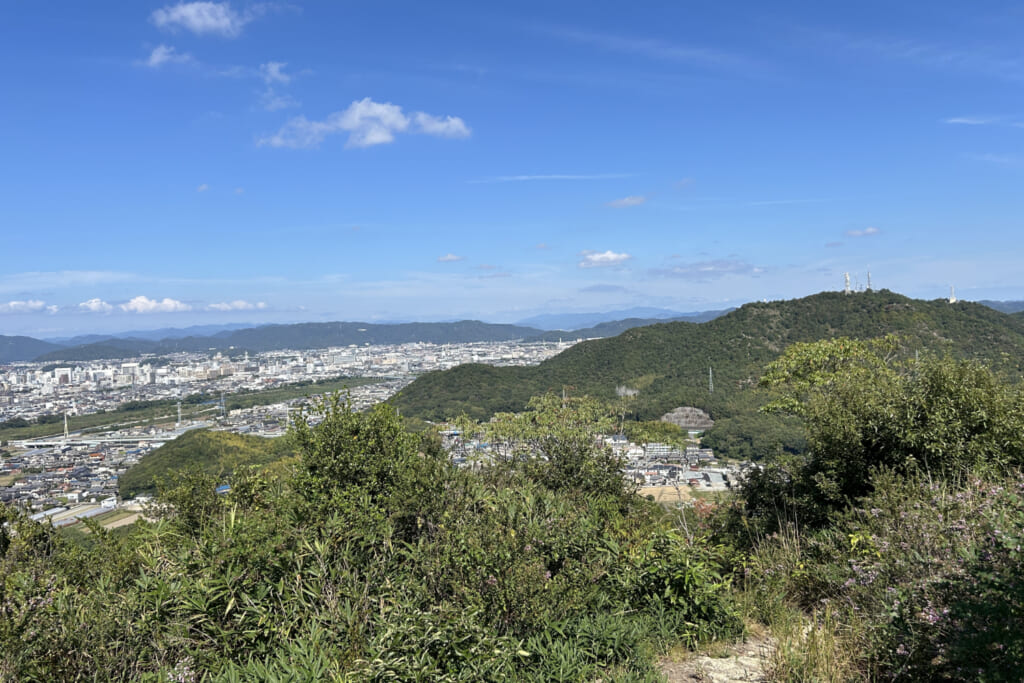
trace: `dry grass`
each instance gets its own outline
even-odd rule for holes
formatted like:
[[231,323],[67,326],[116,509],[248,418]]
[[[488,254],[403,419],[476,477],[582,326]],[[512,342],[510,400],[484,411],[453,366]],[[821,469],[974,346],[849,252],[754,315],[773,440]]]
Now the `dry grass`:
[[680,486],[652,486],[639,488],[638,494],[644,497],[654,496],[654,501],[663,504],[672,504],[692,500],[693,498],[688,486],[684,485]]

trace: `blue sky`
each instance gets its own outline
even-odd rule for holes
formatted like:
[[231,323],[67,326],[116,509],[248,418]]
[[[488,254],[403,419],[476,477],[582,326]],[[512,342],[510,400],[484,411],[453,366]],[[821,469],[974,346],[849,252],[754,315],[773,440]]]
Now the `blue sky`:
[[655,306],[690,312],[842,288],[842,273],[913,296],[944,297],[952,283],[962,298],[1024,299],[1021,274],[1024,161],[1024,8],[1017,3],[607,2],[430,3],[40,2],[0,5],[5,78],[0,175],[0,334],[48,335],[242,321],[453,319],[517,320],[536,313]]

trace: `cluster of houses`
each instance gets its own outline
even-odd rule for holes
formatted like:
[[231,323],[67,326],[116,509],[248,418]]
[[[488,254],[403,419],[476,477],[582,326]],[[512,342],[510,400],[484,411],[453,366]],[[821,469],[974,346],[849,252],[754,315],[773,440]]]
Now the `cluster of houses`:
[[0,488],[0,501],[27,509],[43,510],[70,504],[97,503],[117,496],[118,476],[134,464],[153,447],[151,443],[129,448],[104,445],[96,446],[72,445],[38,448],[7,458],[0,466],[0,477],[17,478],[10,485]]

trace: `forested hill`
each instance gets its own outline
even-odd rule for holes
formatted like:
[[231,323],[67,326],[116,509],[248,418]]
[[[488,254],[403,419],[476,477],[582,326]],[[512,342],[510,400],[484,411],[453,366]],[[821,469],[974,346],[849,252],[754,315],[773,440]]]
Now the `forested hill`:
[[[1024,318],[999,312],[977,303],[915,300],[884,290],[847,295],[831,291],[795,300],[750,304],[703,324],[676,322],[630,329],[616,337],[583,342],[534,368],[495,368],[473,365],[423,375],[392,400],[404,415],[438,420],[464,413],[482,420],[497,411],[520,409],[532,395],[569,386],[572,393],[614,398],[617,385],[640,390],[634,404],[636,417],[653,419],[678,406],[689,405],[707,409],[716,419],[751,412],[760,400],[753,389],[765,365],[792,343],[841,336],[868,338],[895,332],[907,338],[909,349],[983,359],[1017,375],[1024,364]],[[714,393],[709,392],[709,367],[713,368]]]
[[60,349],[59,345],[24,336],[6,336],[0,335],[0,363],[31,359],[55,349]]

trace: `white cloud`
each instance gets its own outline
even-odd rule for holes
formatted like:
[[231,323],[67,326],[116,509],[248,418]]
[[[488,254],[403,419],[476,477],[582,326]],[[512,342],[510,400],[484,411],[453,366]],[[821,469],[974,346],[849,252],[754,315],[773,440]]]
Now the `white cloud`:
[[464,138],[470,136],[470,130],[461,118],[449,116],[437,117],[421,112],[416,112],[413,118],[416,126],[425,134],[441,137],[452,138]]
[[188,304],[171,298],[165,298],[161,300],[150,299],[145,296],[138,296],[124,304],[120,304],[119,308],[126,312],[131,312],[143,314],[148,313],[163,313],[184,312],[189,311],[193,308]]
[[243,187],[238,187],[234,189],[235,194],[239,195],[244,194],[245,190]]
[[45,302],[38,300],[15,300],[4,303],[0,303],[0,314],[7,314],[30,313],[38,312],[47,309]]
[[108,313],[113,310],[113,306],[99,298],[94,298],[78,304],[78,309],[85,311],[97,313]]
[[607,206],[614,208],[626,208],[640,205],[648,201],[646,196],[633,195],[611,201],[607,203]]
[[172,63],[182,64],[195,62],[193,58],[189,53],[178,53],[175,47],[162,44],[153,49],[149,57],[144,64],[152,68],[157,68],[165,64]]
[[581,259],[577,266],[581,268],[603,267],[618,266],[632,258],[628,253],[617,253],[610,250],[603,252],[598,252],[590,250],[585,250],[580,253]]
[[367,98],[355,101],[345,110],[332,113],[321,121],[312,121],[301,115],[290,120],[275,134],[260,139],[257,144],[281,148],[311,148],[319,146],[328,135],[345,132],[349,134],[346,147],[360,148],[393,142],[397,133],[419,133],[441,137],[468,137],[471,131],[459,117],[437,117],[420,112],[409,115],[404,114],[400,106],[389,103],[379,103]]
[[275,62],[271,61],[260,65],[259,68],[260,74],[264,81],[269,85],[274,83],[287,84],[291,81],[291,76],[283,72],[288,63],[283,62]]
[[266,302],[251,303],[243,300],[235,300],[230,302],[214,303],[208,305],[206,309],[217,311],[240,311],[261,310],[266,308]]
[[763,269],[742,261],[725,259],[717,259],[678,265],[668,269],[660,269],[651,272],[660,275],[665,275],[695,281],[707,281],[721,278],[730,275],[756,275],[762,273]]
[[200,192],[205,192],[209,189],[209,185],[205,183],[203,183],[198,186],[197,185],[196,191],[202,193]]
[[845,233],[847,236],[856,238],[875,235],[880,233],[880,230],[876,227],[870,227],[870,226],[862,230],[859,229],[849,230]]
[[464,259],[464,257],[456,255],[452,253],[448,253],[444,255],[437,258],[437,262],[455,262],[460,261]]
[[158,27],[173,30],[184,28],[196,34],[216,34],[230,38],[236,37],[241,34],[243,27],[256,16],[251,13],[241,15],[232,9],[228,2],[219,3],[213,2],[187,2],[155,10],[151,16],[152,22]]

